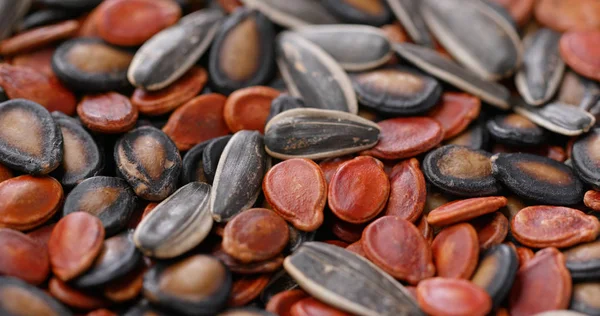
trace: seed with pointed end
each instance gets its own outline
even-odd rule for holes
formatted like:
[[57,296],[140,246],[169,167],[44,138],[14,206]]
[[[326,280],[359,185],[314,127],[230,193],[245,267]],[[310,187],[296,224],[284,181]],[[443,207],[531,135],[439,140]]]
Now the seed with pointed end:
[[586,111],[564,103],[558,102],[553,102],[540,107],[533,107],[519,102],[514,109],[515,112],[527,118],[538,125],[556,133],[569,136],[577,136],[590,130],[594,125],[596,121],[595,117]]
[[328,11],[346,23],[363,24],[379,26],[389,22],[392,13],[386,4],[384,0],[324,0],[322,3]]
[[333,24],[340,23],[340,20],[330,13],[323,5],[320,1],[308,0],[299,0],[291,3],[287,0],[242,0],[243,4],[248,7],[257,9],[272,21],[285,27],[294,29],[309,24]]
[[68,316],[72,315],[71,311],[56,300],[45,291],[16,278],[2,276],[0,279],[0,311],[8,315],[61,315]]
[[425,179],[423,174],[420,169],[418,160],[412,157],[411,159],[403,161],[394,166],[389,177],[390,183],[390,193],[388,202],[385,211],[385,215],[397,216],[410,222],[415,223],[422,213],[424,208],[427,194]]
[[507,245],[503,244],[499,244],[491,248],[482,254],[479,264],[472,277],[471,282],[485,290],[489,294],[492,299],[494,306],[500,306],[508,294],[511,288],[517,272],[519,265],[517,254],[514,249]]
[[420,307],[426,312],[432,315],[463,315],[480,316],[487,315],[493,306],[489,295],[482,289],[466,280],[437,277],[422,281],[417,287],[417,297]]

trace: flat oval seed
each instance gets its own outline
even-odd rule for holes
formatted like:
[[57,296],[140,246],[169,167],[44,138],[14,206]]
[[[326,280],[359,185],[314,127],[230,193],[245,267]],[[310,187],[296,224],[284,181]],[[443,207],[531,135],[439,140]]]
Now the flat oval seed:
[[[417,284],[422,280],[431,277],[435,274],[435,268],[432,262],[430,247],[419,231],[414,225],[407,221],[398,217],[392,216],[385,216],[368,225],[363,232],[361,242],[363,251],[370,260],[389,274],[395,278],[413,284]],[[395,241],[403,241],[400,243]]]
[[239,131],[229,141],[225,147],[220,157],[213,184],[210,201],[210,210],[214,220],[217,222],[224,222],[228,221],[236,215],[241,212],[252,207],[256,201],[261,191],[262,180],[269,164],[269,159],[263,148],[264,144],[263,137],[256,131]]
[[[52,69],[51,63],[52,57],[56,49],[56,46],[50,46],[42,48],[30,52],[24,53],[14,56],[10,62],[14,66],[29,67],[39,72],[51,77],[56,77]],[[61,112],[67,112],[66,110]]]
[[308,316],[312,315],[335,316],[348,316],[353,315],[345,312],[344,312],[311,297],[307,297],[297,302],[287,311],[290,316]]
[[524,60],[524,64],[517,74],[515,78],[516,85],[521,95],[527,103],[534,105],[541,105],[551,99],[557,91],[565,70],[565,64],[559,54],[559,48],[560,33],[547,29],[543,28],[527,36],[524,42],[525,47]]
[[320,227],[323,221],[323,211],[326,203],[327,195],[327,183],[323,173],[317,164],[310,160],[306,159],[292,159],[282,162],[271,168],[266,174],[263,180],[263,190],[265,197],[276,213],[300,230],[305,231],[313,231]]
[[310,24],[333,24],[340,23],[340,20],[334,16],[324,7],[320,1],[304,0],[295,1],[292,3],[286,0],[241,0],[245,6],[259,10],[275,23],[288,28],[296,28]]
[[54,42],[68,38],[74,35],[79,28],[79,22],[75,20],[66,21],[51,25],[43,26],[30,30],[22,32],[8,39],[6,39],[0,42],[0,54],[6,56],[33,50],[37,48],[45,46]]
[[559,248],[563,248],[594,240],[600,234],[600,223],[596,217],[586,215],[582,212],[578,210],[565,207],[553,206],[532,206],[523,209],[511,220],[511,231],[513,236],[523,245],[534,248],[554,247]]
[[275,72],[274,53],[275,28],[269,19],[258,11],[243,8],[231,14],[223,23],[216,35],[210,50],[209,71],[212,85],[216,91],[227,94],[239,89],[251,86],[267,84]]
[[388,23],[391,17],[391,12],[384,0],[325,0],[321,2],[325,8],[344,22],[356,24],[364,24],[378,26]]
[[94,287],[106,284],[111,281],[128,274],[142,261],[142,254],[136,249],[132,239],[132,234],[129,232],[125,232],[105,240],[103,244],[102,250],[89,270],[88,270],[69,283],[79,288],[85,288]]
[[371,69],[381,66],[391,58],[392,54],[391,45],[384,32],[377,28],[364,25],[357,25],[344,24],[340,25],[305,26],[297,30],[297,33],[319,46],[339,63],[342,68],[348,71],[359,71]]
[[81,121],[88,129],[101,133],[122,133],[132,129],[137,121],[138,115],[138,110],[136,106],[132,105],[128,98],[120,94],[113,92],[102,94],[85,96],[80,102],[77,107],[77,113]]
[[171,111],[190,100],[202,90],[208,79],[208,75],[205,69],[200,67],[192,67],[180,78],[166,87],[156,91],[147,91],[141,88],[136,88],[131,97],[131,103],[137,107],[140,113],[148,115],[161,115]]
[[519,266],[519,260],[514,249],[507,245],[503,244],[499,244],[494,246],[483,253],[478,266],[471,278],[471,282],[485,290],[491,297],[495,307],[500,306],[508,294],[511,288]]
[[518,114],[512,114],[496,116],[487,122],[486,127],[492,137],[500,143],[518,146],[524,146],[539,145],[545,142],[547,134],[544,129],[541,128],[525,117]]
[[465,69],[451,60],[442,56],[435,50],[407,43],[393,44],[396,53],[400,56],[424,71],[441,80],[457,87],[480,98],[484,101],[502,109],[510,109],[509,103],[510,93],[504,86],[491,82],[483,80],[474,73]]
[[510,315],[518,316],[531,315],[546,311],[564,309],[568,307],[572,291],[572,282],[564,263],[564,257],[559,251],[554,248],[547,248],[536,253],[535,257],[522,266],[517,273],[509,298],[509,309]]
[[351,80],[359,102],[363,106],[370,108],[380,113],[388,115],[412,115],[425,113],[437,103],[442,93],[442,89],[438,81],[434,78],[424,74],[418,70],[405,66],[390,66],[352,75]]
[[145,255],[160,258],[172,258],[184,253],[201,243],[209,233],[213,224],[209,211],[209,196],[211,188],[208,184],[197,182],[191,182],[178,190],[159,204],[146,216],[142,220],[136,228],[133,238],[136,245]]
[[337,110],[356,114],[358,110],[357,100],[349,77],[334,59],[321,48],[298,34],[287,31],[277,36],[276,43],[277,64],[288,88],[293,96],[302,97],[308,106],[328,110]]
[[600,129],[593,129],[590,133],[576,140],[572,147],[571,158],[572,165],[578,176],[585,182],[597,188],[600,188],[600,181],[598,167],[598,161],[600,161],[600,156],[598,153],[598,148],[600,148]]
[[165,198],[175,190],[178,178],[181,171],[181,158],[175,144],[161,131],[153,127],[146,126],[137,128],[129,132],[119,139],[115,145],[114,156],[118,169],[132,187],[137,195],[145,199],[153,201],[159,201]]
[[413,158],[401,162],[394,166],[389,177],[390,183],[390,194],[384,215],[397,216],[410,222],[414,223],[420,218],[424,208],[427,195],[427,190],[424,176],[419,167],[418,159]]
[[64,216],[74,212],[85,212],[94,215],[100,219],[104,227],[107,236],[112,236],[124,229],[132,216],[137,204],[137,200],[133,191],[126,181],[120,178],[112,177],[97,176],[84,180],[71,191],[67,197],[62,211]]
[[387,0],[387,2],[393,12],[414,43],[424,46],[433,48],[435,46],[434,41],[423,19],[421,11],[422,2],[417,0]]
[[439,122],[443,128],[444,140],[449,139],[459,134],[466,129],[469,124],[479,116],[481,105],[479,98],[463,93],[446,92],[442,96],[441,102],[427,115]]
[[596,315],[600,314],[600,307],[597,302],[596,298],[600,292],[600,283],[596,282],[587,282],[573,285],[573,296],[570,305],[573,310],[581,312],[587,315]]
[[280,94],[279,96],[272,100],[268,117],[267,116],[266,123],[267,123],[274,117],[279,114],[285,111],[297,108],[301,108],[305,107],[304,101],[300,98],[290,96],[286,94]]
[[71,311],[57,301],[46,292],[22,281],[16,278],[8,277],[0,277],[0,313],[7,315],[61,315],[68,316],[72,315]]
[[0,227],[4,227],[22,231],[31,229],[41,225],[53,216],[61,206],[63,195],[63,190],[59,182],[53,178],[49,177],[35,177],[27,175],[23,175],[0,182],[0,196],[3,202],[0,205]]
[[434,239],[431,245],[432,255],[436,273],[441,277],[453,278],[470,279],[477,266],[479,255],[479,246],[477,233],[471,224],[465,223],[459,224],[447,227],[440,231]]
[[218,165],[221,156],[232,135],[220,136],[222,137],[215,138],[208,142],[205,149],[202,154],[202,170],[206,179],[208,183],[213,183],[215,178]]
[[564,103],[558,102],[553,102],[540,107],[533,107],[522,103],[518,104],[513,108],[515,112],[527,118],[538,125],[556,133],[569,136],[576,136],[588,131],[593,127],[596,121],[595,117],[586,111]]
[[439,226],[443,226],[461,222],[476,218],[482,215],[492,213],[503,207],[507,204],[507,200],[505,197],[497,196],[491,196],[489,197],[480,197],[454,201],[443,205],[429,212],[427,216],[427,221],[432,225]]
[[364,156],[355,158],[347,162],[340,166],[332,177],[328,191],[328,204],[333,213],[339,218],[347,222],[357,224],[366,222],[377,216],[384,208],[389,196],[390,188],[390,183],[380,162],[372,157]]
[[323,160],[319,163],[319,166],[323,172],[326,180],[329,185],[331,178],[339,166],[353,158],[352,156],[341,156],[343,157],[331,158]]
[[223,239],[223,250],[228,254],[240,261],[246,263],[261,261],[273,258],[283,250],[288,242],[289,238],[289,231],[284,220],[275,213],[267,209],[256,208],[247,210],[242,212],[231,220],[225,227]]
[[379,125],[355,115],[349,114],[339,111],[332,111],[315,109],[301,108],[283,112],[271,119],[265,128],[265,149],[271,156],[282,159],[299,158],[317,159],[341,156],[370,148],[376,145],[380,132]]
[[[379,315],[418,316],[423,315],[413,298],[409,294],[407,289],[382,270],[366,259],[339,247],[319,242],[306,242],[295,252],[284,260],[284,268],[309,294],[325,303],[345,311],[361,315]],[[361,287],[354,286],[361,283]]]
[[445,192],[455,195],[468,197],[497,194],[501,190],[501,186],[492,175],[491,154],[481,150],[477,150],[462,146],[452,145],[446,145],[430,152],[426,155],[423,164],[423,170],[424,174],[429,181],[437,187]]
[[240,89],[232,93],[227,99],[224,109],[224,117],[228,127],[233,133],[243,130],[257,130],[264,134],[264,128],[269,115],[272,101],[281,94],[279,91],[269,87],[257,86]]
[[226,124],[223,113],[224,107],[226,103],[226,99],[223,95],[210,93],[202,95],[192,99],[174,111],[170,116],[166,124],[162,129],[165,134],[172,140],[180,151],[185,151],[204,141],[229,134],[229,130]]
[[92,215],[84,212],[74,212],[60,219],[54,228],[48,242],[48,250],[53,273],[59,278],[64,281],[68,281],[80,275],[92,265],[95,259],[101,251],[105,234],[104,229],[100,220]]
[[290,310],[293,305],[299,301],[307,297],[307,294],[303,290],[298,289],[292,290],[283,291],[273,296],[268,302],[266,306],[266,310],[275,314],[280,315],[287,316],[291,316],[291,312]]
[[75,309],[84,310],[91,310],[106,307],[109,303],[108,301],[98,296],[97,294],[89,292],[85,292],[73,287],[57,278],[53,276],[48,283],[48,290],[52,296],[59,300],[63,303]]
[[225,307],[232,284],[232,275],[225,265],[215,258],[207,255],[195,255],[173,263],[159,263],[149,270],[144,279],[144,296],[155,304],[186,315],[214,315]]
[[566,64],[570,66],[573,70],[582,75],[595,80],[600,80],[600,64],[597,60],[600,51],[598,47],[600,44],[600,30],[595,31],[573,31],[565,33],[560,39],[560,53]]
[[[0,251],[3,255],[0,258],[0,275],[15,277],[32,284],[37,285],[45,281],[50,271],[50,268],[47,250],[45,246],[39,243],[31,237],[20,232],[10,229],[0,228]],[[2,294],[0,294],[0,312],[2,309]]]
[[122,49],[108,45],[99,39],[91,38],[80,38],[67,41],[60,45],[53,56],[52,61],[52,67],[57,77],[68,86],[81,91],[102,92],[123,89],[129,87],[129,83],[127,82],[126,73],[133,57],[130,53]]
[[569,0],[565,1],[557,0],[541,0],[535,7],[535,16],[537,21],[541,24],[560,32],[571,30],[600,29],[600,20],[598,17],[600,14],[600,5],[597,1],[591,0]]
[[[506,19],[491,6],[484,2],[464,2],[457,0],[440,2],[429,0],[423,5],[422,13],[428,27],[447,50],[463,65],[483,78],[489,80],[496,80],[511,75],[519,66],[522,60],[522,49],[519,36],[511,22]],[[461,17],[450,13],[460,9],[463,14]],[[471,32],[475,26],[478,32]]]
[[227,305],[230,307],[244,306],[259,296],[262,290],[265,288],[269,281],[269,275],[261,274],[249,276],[248,275],[235,278],[233,282],[232,288],[229,297]]
[[480,217],[470,222],[477,231],[480,249],[484,250],[496,245],[501,244],[505,239],[508,233],[509,225],[508,219],[500,212],[496,212],[491,214]]
[[492,303],[489,295],[482,289],[468,281],[464,280],[437,277],[420,282],[416,289],[417,293],[417,297],[420,307],[426,312],[433,315],[463,315],[482,316],[487,314],[491,311]]
[[191,68],[206,50],[214,37],[224,15],[219,10],[208,9],[195,12],[184,17],[178,24],[163,30],[144,43],[137,52],[130,65],[127,76],[132,85],[151,91],[159,90],[166,87],[180,78]]
[[539,202],[554,205],[573,205],[581,202],[584,193],[583,184],[569,167],[552,159],[535,155],[519,153],[512,154],[497,154],[492,159],[492,171],[495,177],[509,189],[522,198],[530,199]]
[[282,267],[284,256],[280,255],[270,259],[262,261],[250,263],[244,263],[234,258],[221,249],[223,248],[219,246],[218,250],[212,252],[211,254],[216,257],[220,260],[234,273],[241,275],[250,275],[264,273],[269,273],[278,271]]
[[594,190],[590,190],[585,193],[584,198],[584,204],[595,211],[600,211],[600,192]]
[[175,1],[133,0],[115,0],[100,4],[98,8],[97,27],[100,37],[110,43],[122,46],[136,46],[142,44],[163,29],[177,22],[181,15],[181,10]]

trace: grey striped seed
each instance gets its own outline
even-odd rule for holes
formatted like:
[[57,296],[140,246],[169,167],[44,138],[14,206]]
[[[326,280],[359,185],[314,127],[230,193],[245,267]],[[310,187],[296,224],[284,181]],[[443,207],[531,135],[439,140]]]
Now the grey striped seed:
[[530,106],[521,101],[513,107],[515,112],[524,116],[536,124],[556,133],[569,136],[577,136],[590,130],[595,124],[596,120],[594,116],[587,112],[577,107],[560,102],[555,102],[547,104],[541,107],[536,107]]
[[296,0],[292,1],[286,0],[242,0],[242,3],[249,8],[254,8],[260,11],[272,21],[282,26],[289,28],[296,28],[311,24],[336,24],[341,23],[339,19],[334,16],[323,6],[319,0]]
[[387,0],[388,4],[411,38],[416,44],[432,48],[434,47],[434,42],[425,23],[421,13],[422,0]]

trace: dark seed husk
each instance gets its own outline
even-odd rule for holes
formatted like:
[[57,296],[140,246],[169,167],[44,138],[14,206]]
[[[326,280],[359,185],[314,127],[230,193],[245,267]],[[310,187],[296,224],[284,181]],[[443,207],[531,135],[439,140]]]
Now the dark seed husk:
[[208,143],[202,155],[202,162],[203,170],[207,183],[213,184],[216,174],[216,172],[220,158],[227,144],[232,137],[232,135],[227,135],[225,136],[219,137],[212,140]]
[[478,122],[473,124],[465,131],[448,141],[447,144],[466,146],[475,149],[485,150],[487,148],[489,140],[489,136],[486,129],[483,125]]
[[416,69],[404,66],[391,66],[356,74],[350,76],[355,91],[360,104],[364,106],[386,115],[412,115],[424,113],[436,105],[442,94],[442,88],[438,81],[434,78],[424,74]]
[[24,17],[22,21],[17,25],[16,30],[20,32],[34,28],[51,24],[74,18],[76,18],[80,13],[80,12],[61,9],[42,9],[32,13]]
[[291,95],[303,98],[307,106],[323,109],[344,111],[356,114],[358,110],[357,100],[348,75],[333,58],[318,46],[300,35],[286,30],[278,36],[276,42],[277,63]]
[[500,143],[519,146],[538,145],[542,144],[546,139],[546,134],[545,130],[536,125],[526,118],[517,114],[510,114],[508,115],[497,115],[486,123],[487,129],[493,138]]
[[104,156],[100,149],[91,135],[77,122],[71,118],[56,118],[55,116],[54,120],[61,130],[63,141],[63,159],[60,170],[60,176],[57,177],[64,187],[71,188],[86,179],[100,174],[104,167]]
[[0,88],[0,102],[3,102],[9,100],[8,96],[7,96],[5,91],[1,86]]
[[499,306],[505,299],[511,288],[519,266],[518,258],[515,250],[507,244],[500,244],[494,246],[481,255],[478,268],[475,271],[471,279],[473,283],[485,289],[492,299],[495,307]]
[[91,268],[82,275],[71,281],[71,284],[80,288],[87,288],[100,286],[127,274],[139,265],[142,260],[142,254],[136,248],[132,238],[132,232],[128,231],[107,239],[104,242],[102,250],[96,259]]
[[296,28],[310,24],[336,24],[341,21],[333,15],[324,7],[320,1],[312,0],[297,0],[293,1],[285,0],[242,0],[245,6],[259,10],[268,17],[273,22],[288,28]]
[[600,282],[585,282],[583,283],[574,284],[572,290],[573,292],[570,307],[571,309],[585,314],[591,316],[600,316],[600,308],[598,305],[598,294],[600,291]]
[[583,197],[584,191],[583,183],[578,178],[570,167],[566,165],[549,158],[536,155],[520,153],[513,153],[511,154],[496,154],[492,159],[492,171],[496,179],[503,184],[510,190],[522,198],[531,200],[548,205],[573,205],[581,202]]
[[343,310],[360,315],[423,315],[414,299],[400,283],[366,259],[340,247],[320,242],[306,242],[298,250],[284,260],[284,266],[286,270],[300,285],[307,292],[319,300]]
[[67,316],[72,315],[71,311],[49,295],[44,291],[17,278],[0,276],[0,315],[39,315],[40,311],[44,312],[48,315],[56,315]]
[[234,308],[228,309],[218,314],[217,316],[276,316],[276,314],[269,312],[265,310],[254,307],[247,307],[243,308]]
[[497,194],[502,190],[501,186],[492,175],[491,163],[490,159],[492,155],[486,151],[473,149],[465,146],[450,145],[446,145],[428,153],[423,161],[423,172],[427,179],[434,185],[444,192],[455,195],[467,197],[487,196]]
[[213,140],[211,139],[198,144],[188,150],[183,158],[182,165],[181,181],[182,185],[184,185],[194,181],[208,183],[204,173],[202,157],[206,146]]
[[559,134],[570,136],[576,136],[588,131],[596,122],[595,117],[589,113],[577,107],[559,102],[550,103],[540,107],[533,107],[521,102],[514,106],[514,111],[526,117],[535,123],[549,130]]
[[542,105],[551,99],[556,92],[560,84],[565,68],[565,64],[560,56],[558,46],[561,34],[550,29],[543,28],[526,37],[524,41],[525,50],[524,57],[524,63],[521,69],[516,76],[516,85],[521,95],[528,104],[535,105]]
[[575,142],[572,149],[571,160],[573,168],[581,179],[585,182],[597,188],[600,188],[600,170],[598,167],[600,164],[600,156],[598,150],[600,143],[600,128],[595,128],[589,133],[583,136]]
[[[154,303],[161,306],[185,315],[203,316],[214,315],[225,307],[232,285],[232,275],[226,266],[216,258],[205,255],[196,255],[184,259],[178,262],[159,262],[148,271],[144,277],[144,296]],[[161,282],[167,272],[173,276],[167,281]],[[212,284],[206,278],[211,278],[220,284]],[[184,272],[192,272],[185,280]],[[194,293],[190,295],[189,288],[194,287]]]
[[192,13],[182,18],[179,23],[164,30],[155,35],[142,46],[136,53],[127,72],[127,77],[134,86],[153,91],[158,90],[167,86],[181,77],[191,68],[207,49],[215,35],[217,30],[221,23],[223,15],[220,10],[207,9]]
[[356,25],[343,24],[339,25],[308,26],[299,28],[296,32],[321,48],[337,61],[344,70],[351,71],[361,71],[375,68],[384,64],[391,58],[392,54],[391,44],[383,31],[378,28],[365,25]]
[[[440,42],[448,51],[455,58],[467,68],[486,80],[496,80],[511,75],[521,64],[523,51],[519,36],[513,24],[497,11],[484,1],[439,0],[425,0],[422,9],[423,16],[429,28]],[[460,11],[460,16],[454,13]]]
[[558,101],[569,104],[576,105],[580,108],[587,111],[596,116],[600,113],[600,84],[596,81],[586,78],[578,74],[571,70],[568,70],[565,74],[557,97]]
[[296,282],[285,270],[286,269],[282,269],[273,275],[268,283],[261,293],[259,298],[261,302],[266,305],[271,298],[275,295],[281,292],[298,288],[299,286]]
[[292,253],[298,249],[303,243],[315,240],[316,234],[316,230],[311,232],[300,231],[291,225],[288,224],[289,232],[289,242],[286,248],[286,252]]
[[[77,38],[66,41],[57,48],[52,58],[52,68],[57,77],[68,86],[76,90],[92,92],[103,92],[124,89],[130,86],[126,76],[128,67],[132,57],[130,53],[120,48],[108,44],[97,38]],[[90,58],[95,62],[90,64]]]
[[146,300],[140,300],[139,302],[124,313],[123,316],[151,316],[149,315],[156,316],[171,316],[172,312],[168,311],[164,311],[155,306],[153,306]]
[[387,0],[387,2],[397,18],[401,23],[406,31],[412,39],[414,43],[424,46],[432,48],[434,47],[434,43],[427,27],[421,13],[422,0]]
[[304,108],[286,111],[274,117],[267,125],[265,129],[265,143],[267,152],[272,156],[281,159],[299,158],[318,159],[341,156],[370,148],[376,145],[380,132],[379,127],[374,123],[359,116],[337,111]]
[[330,12],[346,23],[371,25],[376,26],[380,26],[389,22],[392,15],[391,11],[384,0],[371,0],[364,3],[370,6],[369,10],[364,9],[353,4],[353,1],[341,0],[322,0],[321,2],[326,8]]
[[171,139],[162,131],[153,127],[145,126],[134,129],[119,139],[115,145],[114,157],[118,170],[132,187],[137,195],[147,200],[155,201],[159,201],[165,198],[175,190],[181,170],[182,163],[179,152]]
[[566,266],[570,273],[573,280],[577,281],[596,280],[600,280],[600,241],[597,240],[592,242],[582,244],[565,251],[564,252],[566,260]]
[[[229,94],[236,90],[246,87],[266,84],[271,78],[275,72],[274,53],[274,44],[275,32],[274,25],[259,11],[243,8],[232,13],[223,23],[216,34],[211,48],[208,68],[212,85],[215,90],[224,94]],[[241,50],[245,54],[240,54]]]
[[47,110],[37,103],[23,99],[14,99],[0,103],[0,124],[2,128],[0,134],[0,162],[13,169],[35,175],[47,174],[56,169],[63,159],[63,140],[61,130],[56,124]]
[[137,227],[134,234],[134,241],[138,248],[146,255],[161,258],[171,258],[179,255],[198,245],[209,233],[212,227],[213,220],[209,211],[209,201],[211,186],[205,183],[197,182],[191,182],[181,188],[159,204],[143,219]]
[[284,94],[282,94],[276,98],[272,101],[269,115],[266,121],[268,123],[272,118],[281,113],[288,110],[305,107],[304,101],[300,98],[294,97]]
[[112,236],[123,230],[127,225],[137,205],[137,199],[133,191],[126,181],[120,178],[112,177],[96,176],[83,181],[74,188],[67,196],[63,209],[63,217],[71,213],[83,211],[96,216],[101,220],[104,227],[106,236]]
[[422,70],[443,81],[455,86],[480,98],[484,101],[501,109],[509,109],[510,92],[503,86],[493,82],[486,81],[481,79],[475,74],[452,61],[442,56],[435,50],[407,43],[395,44],[393,46],[397,54]]
[[36,0],[37,3],[45,5],[51,7],[66,9],[83,10],[91,9],[95,7],[100,4],[103,0]]
[[26,14],[31,6],[32,0],[22,0],[20,1],[4,1],[0,2],[0,40],[3,40],[11,35],[17,23],[19,23]]
[[234,134],[225,147],[220,157],[213,184],[213,188],[211,194],[211,204],[210,208],[213,218],[218,222],[226,222],[242,211],[251,208],[256,201],[261,191],[262,181],[264,175],[269,167],[268,157],[265,151],[263,137],[258,131],[251,131],[243,130]]

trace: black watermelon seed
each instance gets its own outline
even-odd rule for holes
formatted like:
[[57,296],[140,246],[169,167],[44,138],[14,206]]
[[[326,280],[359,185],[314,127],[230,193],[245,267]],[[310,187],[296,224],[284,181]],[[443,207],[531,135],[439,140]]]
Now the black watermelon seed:
[[47,25],[59,22],[70,19],[76,18],[80,13],[80,12],[61,9],[42,9],[32,13],[24,17],[22,21],[17,25],[16,30],[20,32]]
[[589,133],[578,139],[574,144],[572,149],[571,160],[573,168],[581,179],[585,182],[597,188],[600,188],[600,169],[597,167],[600,166],[600,129],[596,128]]
[[29,10],[33,0],[23,0],[19,1],[4,1],[0,2],[0,41],[10,36],[16,26],[27,13]]
[[295,289],[299,287],[298,283],[284,270],[286,269],[282,269],[273,275],[268,283],[261,293],[259,297],[261,302],[266,305],[274,295],[283,291]]
[[316,230],[309,232],[301,231],[292,226],[288,224],[289,232],[289,242],[287,246],[286,245],[286,250],[288,253],[292,253],[298,249],[304,242],[314,241],[316,236]]
[[232,137],[232,135],[227,135],[216,138],[212,140],[207,144],[205,149],[202,155],[202,166],[205,178],[209,184],[213,183],[215,178],[218,165],[221,156],[227,144]]
[[63,305],[44,291],[17,278],[0,276],[0,315],[39,315],[40,311],[44,312],[48,315],[55,315],[68,316],[73,315],[70,310]]
[[526,118],[518,114],[501,115],[497,115],[486,123],[487,129],[492,137],[498,142],[503,144],[520,146],[539,145],[543,143],[546,139],[546,134],[545,130],[541,128]]
[[102,0],[36,0],[37,3],[52,7],[64,9],[82,10],[86,10],[94,8],[102,2]]
[[460,134],[448,141],[447,144],[457,145],[469,147],[473,149],[485,150],[488,146],[489,139],[489,135],[486,128],[478,122],[472,124],[469,128]]
[[283,94],[273,100],[271,104],[270,111],[269,115],[266,121],[268,123],[272,118],[281,113],[288,110],[305,107],[304,101],[300,98],[295,97]]
[[203,152],[208,144],[212,141],[212,139],[203,142],[196,145],[186,152],[182,162],[181,182],[182,186],[191,182],[196,181],[208,183],[205,176],[203,168],[202,158]]
[[572,291],[572,296],[570,305],[570,309],[589,315],[595,316],[600,315],[600,308],[598,304],[597,296],[600,291],[600,282],[584,282],[582,283],[578,283],[573,285]]
[[574,281],[600,280],[600,241],[597,240],[592,242],[581,244],[574,247],[563,252],[566,260],[566,266],[570,273]]
[[355,1],[341,0],[323,0],[322,3],[331,13],[346,23],[357,24],[364,24],[376,26],[380,26],[389,22],[392,16],[392,13],[384,0]]
[[519,263],[516,251],[508,245],[503,244],[493,246],[481,255],[478,267],[471,278],[471,282],[485,289],[492,299],[494,307],[499,306],[504,300],[512,287],[517,271],[519,267]]

